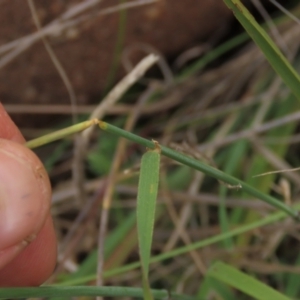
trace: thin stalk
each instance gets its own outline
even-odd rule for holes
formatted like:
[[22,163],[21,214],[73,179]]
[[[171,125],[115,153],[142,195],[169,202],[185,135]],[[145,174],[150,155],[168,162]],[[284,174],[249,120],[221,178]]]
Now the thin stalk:
[[[161,145],[161,154],[181,163],[215,178],[232,186],[236,186],[253,196],[283,211],[297,220],[300,221],[300,215],[298,211],[293,209],[277,199],[261,192],[244,182],[238,179],[212,167],[201,162],[193,158],[187,156],[169,148]],[[132,133],[102,121],[93,118],[92,120],[83,122],[49,134],[33,140],[26,143],[26,146],[30,148],[34,148],[65,137],[71,134],[85,129],[93,125],[98,124],[101,129],[108,132],[127,139],[133,142],[135,142],[150,149],[155,149],[155,143]]]
[[[282,202],[273,197],[272,197],[257,190],[255,188],[240,180],[223,172],[201,162],[195,159],[182,154],[169,148],[161,145],[161,154],[166,156],[174,160],[206,174],[215,178],[232,186],[236,186],[240,187],[244,191],[257,198],[283,211],[294,218],[300,221],[300,216],[298,211],[286,205]],[[103,130],[127,139],[137,143],[151,149],[155,149],[155,143],[149,140],[143,138],[134,134],[102,121],[99,121],[99,127]]]
[[74,134],[84,130],[90,127],[90,126],[98,124],[98,120],[97,119],[93,119],[91,120],[82,122],[77,124],[57,131],[50,133],[38,138],[34,139],[30,141],[25,144],[28,148],[32,149],[49,143],[66,137],[72,134]]

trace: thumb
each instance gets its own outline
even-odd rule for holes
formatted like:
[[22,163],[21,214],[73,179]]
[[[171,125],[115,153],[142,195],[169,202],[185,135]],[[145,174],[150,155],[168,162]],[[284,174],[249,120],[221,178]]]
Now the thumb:
[[28,245],[34,240],[44,224],[49,214],[51,191],[49,180],[46,172],[42,164],[33,152],[22,145],[8,140],[0,139],[0,162],[1,166],[0,171],[0,268],[6,265]]

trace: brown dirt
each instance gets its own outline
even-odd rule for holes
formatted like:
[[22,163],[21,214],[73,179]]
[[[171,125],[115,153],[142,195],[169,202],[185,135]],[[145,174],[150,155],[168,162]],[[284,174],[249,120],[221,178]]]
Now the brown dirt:
[[[127,15],[126,30],[123,49],[138,43],[150,45],[167,57],[174,57],[183,51],[216,35],[223,30],[231,17],[231,13],[220,0],[166,0],[152,4],[128,10]],[[77,95],[79,103],[90,103],[92,98],[100,95],[107,82],[107,76],[111,67],[117,36],[120,13],[115,13],[100,17],[92,17],[87,21],[48,39],[70,78]],[[18,56],[0,71],[0,98],[4,103],[36,103],[40,104],[53,103],[69,103],[69,99],[66,89],[52,63],[42,43],[38,42]],[[26,1],[14,0],[1,1],[0,8],[0,17],[2,25],[0,29],[0,44],[2,45],[32,33],[36,30]],[[63,13],[73,5],[82,1],[68,0],[57,0],[51,1],[42,0],[35,1],[38,8],[38,14],[44,26]],[[99,5],[93,8],[93,13],[101,10],[108,6],[116,5],[120,1],[104,1]],[[122,67],[119,66],[118,77],[122,76]]]

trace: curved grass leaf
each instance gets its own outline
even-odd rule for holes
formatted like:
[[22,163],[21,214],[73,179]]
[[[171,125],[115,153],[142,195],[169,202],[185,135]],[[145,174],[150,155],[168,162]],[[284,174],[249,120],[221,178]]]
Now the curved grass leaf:
[[208,270],[207,276],[211,277],[227,284],[243,292],[248,295],[260,300],[272,299],[273,300],[289,300],[289,298],[275,290],[252,277],[238,270],[231,266],[221,262],[217,262]]
[[264,54],[266,58],[274,69],[299,100],[300,100],[300,76],[291,65],[289,62],[276,45],[260,25],[256,21],[246,7],[242,4],[240,0],[223,0],[228,7],[232,10],[235,16],[253,40],[258,46]]

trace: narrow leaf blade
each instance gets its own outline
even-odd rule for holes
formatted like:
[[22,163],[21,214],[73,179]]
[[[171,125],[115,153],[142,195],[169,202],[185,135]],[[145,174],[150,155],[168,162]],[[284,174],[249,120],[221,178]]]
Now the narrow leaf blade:
[[266,58],[274,69],[299,100],[300,100],[300,91],[299,87],[300,83],[300,76],[285,57],[276,45],[264,30],[256,21],[249,11],[247,9],[241,2],[240,0],[224,0],[225,4],[232,10],[235,16],[253,40],[259,47],[264,54]]
[[159,179],[160,150],[157,146],[155,150],[150,150],[143,155],[141,165],[138,189],[137,206],[137,225],[140,255],[143,275],[144,295],[145,299],[152,299],[152,298],[148,281],[148,277],[150,258],[151,249],[155,215],[155,210]]
[[208,276],[218,280],[227,284],[243,292],[248,295],[260,300],[270,299],[275,300],[290,300],[286,296],[280,293],[268,286],[264,284],[252,277],[238,270],[233,267],[221,262],[216,262],[210,269],[208,272]]

